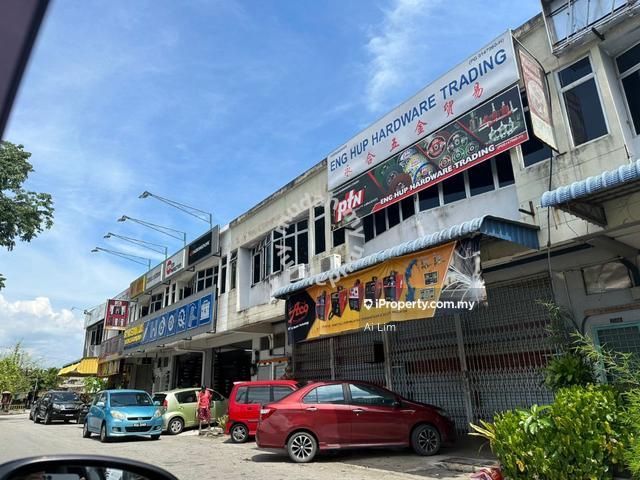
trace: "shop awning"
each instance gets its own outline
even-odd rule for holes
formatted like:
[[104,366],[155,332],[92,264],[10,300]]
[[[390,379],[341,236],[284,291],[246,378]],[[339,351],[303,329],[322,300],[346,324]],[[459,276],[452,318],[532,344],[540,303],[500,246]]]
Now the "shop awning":
[[285,286],[275,291],[274,298],[285,298],[292,293],[304,289],[314,284],[326,282],[333,278],[341,278],[345,276],[383,262],[389,259],[406,255],[456,240],[480,234],[522,245],[535,250],[539,249],[538,234],[539,227],[498,217],[488,216],[483,216],[416,239],[373,254],[343,265],[337,269],[315,275]]
[[57,376],[74,376],[78,377],[83,376],[96,376],[98,369],[98,357],[88,357],[82,359],[79,361],[63,367],[59,372]]
[[603,227],[607,224],[606,216],[602,203],[607,200],[611,200],[640,190],[640,159],[635,162],[622,166],[614,170],[606,171],[600,174],[544,193],[541,198],[541,207],[556,207],[583,219]]

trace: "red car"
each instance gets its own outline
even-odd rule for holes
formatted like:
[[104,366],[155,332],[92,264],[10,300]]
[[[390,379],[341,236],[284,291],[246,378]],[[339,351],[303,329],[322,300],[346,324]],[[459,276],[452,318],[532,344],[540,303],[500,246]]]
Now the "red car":
[[232,443],[245,443],[250,436],[254,436],[259,421],[260,411],[262,405],[277,401],[288,395],[299,387],[298,382],[291,380],[271,380],[267,381],[254,381],[236,382],[229,397],[228,412],[229,419],[226,424],[225,433],[231,436]]
[[445,412],[437,407],[407,400],[390,391],[370,383],[355,381],[332,381],[328,382],[316,382],[306,385],[278,402],[266,405],[262,408],[256,436],[257,447],[269,449],[286,449],[293,462],[302,463],[311,462],[319,450],[365,447],[411,446],[418,455],[435,455],[440,449],[441,445],[454,443],[455,437],[454,423]]

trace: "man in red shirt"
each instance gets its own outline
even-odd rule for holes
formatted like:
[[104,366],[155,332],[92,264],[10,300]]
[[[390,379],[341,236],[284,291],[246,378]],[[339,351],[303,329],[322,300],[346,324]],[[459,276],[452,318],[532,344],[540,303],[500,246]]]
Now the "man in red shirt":
[[210,391],[203,385],[197,395],[198,399],[198,410],[199,430],[202,431],[202,423],[207,423],[209,430],[211,426],[210,411],[210,405],[212,396]]

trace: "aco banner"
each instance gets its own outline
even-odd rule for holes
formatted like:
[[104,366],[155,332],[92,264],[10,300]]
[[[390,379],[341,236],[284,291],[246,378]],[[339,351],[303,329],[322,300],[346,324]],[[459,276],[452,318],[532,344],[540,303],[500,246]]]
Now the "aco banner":
[[333,193],[335,199],[331,225],[335,228],[343,226],[355,217],[363,217],[384,208],[476,165],[528,140],[528,136],[519,89],[516,85],[379,165]]
[[119,330],[123,330],[127,327],[129,312],[129,302],[127,301],[112,299],[108,299],[105,317],[105,329]]
[[288,298],[286,302],[287,329],[292,343],[355,330],[379,330],[391,322],[430,318],[439,310],[471,309],[486,301],[486,296],[480,263],[479,239],[466,239],[394,259],[345,277],[333,285],[315,285]]
[[145,291],[146,283],[146,275],[143,275],[132,282],[131,283],[129,289],[129,298],[133,299],[141,295]]

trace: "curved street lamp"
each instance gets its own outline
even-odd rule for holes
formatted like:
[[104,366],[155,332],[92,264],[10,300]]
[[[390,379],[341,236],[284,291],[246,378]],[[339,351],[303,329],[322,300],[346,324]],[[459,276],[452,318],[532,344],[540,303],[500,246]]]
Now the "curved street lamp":
[[156,199],[162,202],[186,213],[198,219],[209,223],[210,229],[213,227],[212,220],[212,213],[172,200],[152,193],[148,191],[144,191],[143,193],[139,195],[139,198],[143,199],[151,197]]
[[[186,232],[163,226],[149,222],[138,219],[133,218],[126,215],[122,215],[117,221],[120,222],[131,221],[135,223],[139,224],[175,239],[182,240],[183,242],[183,246],[186,246]],[[176,234],[182,234],[179,236]]]
[[[152,269],[151,268],[151,259],[146,258],[133,255],[118,251],[106,249],[101,247],[96,247],[90,251],[92,253],[105,252],[128,260],[138,264],[147,266],[148,270]],[[140,261],[135,259],[146,260],[146,263]]]
[[164,254],[166,261],[168,252],[168,247],[163,245],[145,241],[110,232],[109,232],[102,238],[108,239],[114,237],[126,241],[130,243],[141,247],[157,253]]

